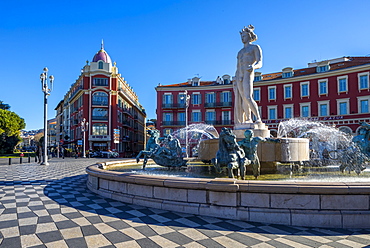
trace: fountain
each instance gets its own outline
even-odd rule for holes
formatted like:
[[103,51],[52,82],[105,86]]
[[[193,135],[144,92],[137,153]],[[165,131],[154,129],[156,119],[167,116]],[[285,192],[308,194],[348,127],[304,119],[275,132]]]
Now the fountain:
[[[292,120],[282,122],[279,124],[278,133],[278,137],[289,137],[308,138],[310,141],[310,160],[306,161],[306,165],[313,166],[323,166],[335,163],[339,165],[340,171],[344,172],[345,170],[349,172],[354,171],[359,175],[366,167],[365,162],[370,160],[367,156],[366,151],[369,148],[368,144],[361,142],[361,134],[353,138],[354,142],[352,140],[352,136],[342,132],[336,128],[328,126],[318,122],[298,119],[290,119]],[[367,136],[366,131],[364,136]]]
[[[87,167],[88,178],[87,187],[93,192],[105,197],[132,204],[199,215],[214,216],[239,220],[299,226],[341,228],[370,228],[370,181],[356,182],[337,181],[333,182],[324,181],[316,182],[296,180],[282,181],[240,180],[233,178],[193,178],[146,175],[129,172],[108,171],[103,169],[126,163],[135,163],[135,160],[122,162],[107,162]],[[260,120],[257,106],[252,97],[251,86],[253,82],[254,69],[261,67],[261,49],[256,45],[250,44],[255,40],[254,27],[250,25],[241,32],[244,47],[238,54],[238,67],[234,84],[235,102],[234,131],[236,135],[231,151],[233,158],[226,163],[232,163],[231,168],[235,165],[242,169],[240,162],[243,154],[235,145],[236,140],[242,141],[246,129],[253,131],[255,135],[264,139],[269,137],[269,132]],[[317,146],[311,142],[311,151],[318,151],[324,158],[345,160],[346,166],[341,169],[350,171],[364,168],[360,166],[354,168],[349,166],[356,159],[350,154],[357,153],[358,147],[353,144],[347,147],[348,155],[344,155],[343,144],[344,138],[340,138],[334,146],[327,146],[320,151],[322,144],[319,135],[322,131],[312,129],[301,133],[294,127],[283,130],[278,142],[267,140],[258,142],[257,152],[261,163],[266,162],[294,162],[309,161],[309,140],[314,141],[318,140]],[[210,160],[216,157],[219,139],[209,139],[201,142],[199,146],[199,160]],[[363,145],[368,141],[368,135],[362,134],[353,141]],[[158,150],[149,148],[141,154],[150,156]],[[255,115],[257,120],[254,124],[251,120],[251,112]],[[361,151],[368,151],[368,148],[363,146]],[[356,161],[364,162],[363,158]]]
[[186,165],[186,161],[183,160],[183,158],[180,144],[178,139],[172,136],[173,135],[169,135],[165,138],[166,139],[162,138],[162,143],[163,144],[159,145],[159,134],[158,130],[147,130],[150,137],[147,143],[145,150],[140,151],[136,158],[137,164],[140,160],[141,155],[144,155],[143,170],[145,170],[148,159],[149,158],[153,159],[158,165],[169,167],[180,167]]

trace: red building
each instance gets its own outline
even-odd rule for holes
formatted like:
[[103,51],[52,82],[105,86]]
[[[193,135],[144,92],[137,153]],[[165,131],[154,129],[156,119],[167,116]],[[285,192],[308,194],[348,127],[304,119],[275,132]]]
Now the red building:
[[[254,91],[254,99],[258,103],[262,121],[267,124],[272,133],[276,132],[279,122],[292,118],[305,118],[322,122],[328,125],[334,125],[343,131],[353,134],[357,129],[361,121],[370,122],[369,103],[370,99],[369,86],[370,57],[343,57],[335,59],[311,63],[306,68],[296,69],[288,67],[277,73],[263,74],[259,72],[255,72]],[[185,116],[188,117],[188,123],[200,122],[214,125],[218,131],[224,126],[233,127],[233,103],[234,99],[232,82],[226,74],[223,78],[219,78],[215,81],[200,81],[198,77],[183,83],[156,87],[157,95],[157,128],[165,135],[185,126]],[[185,89],[190,97],[189,107],[187,115],[184,95]]]
[[[221,78],[219,78],[215,81],[200,81],[200,78],[196,77],[184,83],[162,86],[160,85],[156,87],[157,95],[157,129],[161,131],[161,135],[164,136],[184,127],[188,123],[189,125],[195,123],[203,123],[213,125],[219,131],[224,127],[232,127],[233,123],[232,119],[233,113],[233,109],[232,105],[233,99],[233,87],[229,75],[225,75]],[[188,105],[186,100],[188,96]]]
[[[104,151],[111,150],[115,150],[119,152],[121,156],[130,157],[144,148],[145,138],[145,121],[146,115],[145,111],[139,103],[137,96],[129,85],[119,73],[115,62],[112,64],[111,58],[103,47],[97,52],[90,63],[87,61],[75,83],[73,83],[71,87],[63,99],[56,108],[57,112],[57,125],[59,128],[59,143],[74,150],[79,147],[80,152],[84,144],[86,150],[99,150]],[[85,140],[83,140],[83,130],[82,123],[84,119],[89,123],[88,128],[85,134]]]
[[335,126],[345,132],[352,134],[357,130],[361,121],[370,122],[369,105],[370,98],[369,87],[370,57],[343,57],[335,59],[317,62],[313,63],[309,63],[307,68],[295,69],[288,67],[283,69],[282,72],[261,75],[257,73],[254,84],[254,97],[258,104],[262,119],[268,125],[270,130],[276,130],[280,121],[292,118],[305,118],[322,122],[328,125]]

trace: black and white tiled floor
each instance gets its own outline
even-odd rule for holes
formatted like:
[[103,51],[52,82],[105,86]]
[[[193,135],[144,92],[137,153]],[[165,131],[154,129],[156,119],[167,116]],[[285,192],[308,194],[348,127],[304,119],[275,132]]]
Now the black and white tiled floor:
[[370,229],[331,229],[294,227],[228,220],[219,218],[204,217],[161,210],[127,204],[95,195],[86,188],[86,166],[95,162],[95,159],[52,159],[49,166],[39,165],[35,163],[18,165],[0,165],[0,247],[149,247],[259,247],[370,247]]

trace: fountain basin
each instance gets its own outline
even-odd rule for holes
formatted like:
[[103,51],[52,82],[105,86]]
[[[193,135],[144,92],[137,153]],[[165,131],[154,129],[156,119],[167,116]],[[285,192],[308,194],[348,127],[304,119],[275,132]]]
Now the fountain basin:
[[[290,162],[309,161],[309,140],[304,138],[279,138],[280,143],[268,141],[259,143],[257,149],[257,154],[261,162]],[[215,157],[219,147],[218,139],[209,139],[207,140],[202,140],[199,145],[198,156],[200,160],[208,161]],[[238,141],[242,140],[240,137]]]
[[92,191],[102,196],[127,203],[168,210],[200,215],[226,218],[239,220],[299,226],[342,228],[370,228],[370,182],[314,182],[292,181],[252,181],[219,178],[213,179],[187,178],[141,175],[100,169],[134,161],[116,162],[92,165],[86,168],[88,175],[87,187]]

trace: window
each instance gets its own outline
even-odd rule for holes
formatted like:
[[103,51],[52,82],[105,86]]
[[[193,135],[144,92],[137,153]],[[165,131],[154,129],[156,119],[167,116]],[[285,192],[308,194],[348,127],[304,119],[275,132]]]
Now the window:
[[301,114],[300,112],[301,116],[302,117],[310,117],[310,103],[301,103],[300,106]]
[[225,125],[230,125],[231,123],[231,111],[223,111],[222,114],[222,124]]
[[293,118],[293,105],[284,105],[284,118],[287,119]]
[[179,95],[178,93],[178,101],[179,105],[185,105],[186,98],[185,100],[185,94],[184,93],[180,93]]
[[361,97],[357,97],[358,107],[358,113],[369,113],[369,106],[370,96],[363,96]]
[[284,97],[285,99],[289,99],[292,98],[292,85],[284,85]]
[[320,108],[319,112],[320,110],[319,115],[322,116],[327,116],[328,114],[328,105],[326,104],[320,104],[319,107]]
[[283,69],[282,72],[282,78],[288,78],[293,77],[294,73],[293,68],[291,67],[287,67]]
[[195,122],[200,122],[201,120],[201,115],[200,111],[193,111],[192,114],[192,121]]
[[339,105],[339,113],[340,115],[344,115],[347,114],[347,102],[340,102]]
[[324,65],[322,66],[317,66],[316,71],[319,73],[329,71],[330,68],[329,65]]
[[173,97],[171,93],[165,93],[163,96],[163,104],[165,105],[174,103],[173,102]]
[[213,92],[211,93],[206,93],[206,103],[215,103],[215,93]]
[[262,81],[262,76],[260,75],[256,75],[254,78],[254,80],[255,82],[260,81]]
[[271,86],[269,87],[268,88],[268,92],[269,100],[276,100],[276,88],[275,86]]
[[199,86],[200,84],[200,78],[199,77],[195,77],[193,78],[192,79],[192,86]]
[[260,88],[254,88],[253,93],[253,97],[255,101],[260,101]]
[[319,95],[326,95],[328,94],[327,83],[329,81],[325,80],[321,80],[323,81],[318,81],[319,87]]
[[108,79],[106,78],[94,78],[93,83],[94,86],[108,86]]
[[91,104],[95,105],[106,106],[108,105],[108,97],[107,93],[103,92],[97,92],[93,94],[93,103]]
[[96,123],[92,125],[92,135],[108,135],[107,126],[106,124],[102,123]]
[[172,129],[164,129],[163,132],[163,136],[167,136],[171,134],[172,133]]
[[282,78],[288,78],[293,76],[293,72],[283,72],[282,74]]
[[367,100],[361,100],[360,103],[360,113],[368,113],[369,111],[369,101]]
[[100,61],[98,63],[98,69],[103,69],[103,63],[104,62]]
[[228,74],[222,76],[222,77],[224,85],[225,84],[230,84],[231,83],[230,79],[230,75],[226,75]]
[[192,104],[201,104],[201,97],[200,93],[196,93],[192,94]]
[[367,73],[360,73],[362,74],[358,74],[359,88],[361,90],[365,89],[369,89],[369,74]]
[[347,81],[347,76],[343,76],[345,77],[339,77],[337,78],[338,86],[338,93],[345,92],[349,91],[348,90]]
[[215,111],[207,111],[206,114],[206,121],[215,121],[216,119],[216,115]]
[[277,107],[275,106],[268,106],[268,119],[272,120],[276,119],[277,113]]
[[231,92],[229,91],[223,91],[221,94],[221,102],[226,103],[232,102],[231,101]]
[[163,116],[164,114],[164,118],[163,118],[165,122],[171,122],[173,119],[173,114],[171,113],[164,113]]
[[345,98],[347,99],[338,99],[337,102],[337,109],[338,107],[337,111],[338,115],[344,115],[349,114],[349,98]]
[[94,108],[92,112],[92,118],[95,120],[108,120],[108,113],[107,109],[101,108]]
[[301,85],[301,97],[309,97],[309,82],[302,82]]
[[185,124],[186,119],[185,112],[182,112],[178,113],[178,121]]
[[318,115],[321,116],[328,116],[329,114],[329,101],[320,101],[322,102],[318,102]]

